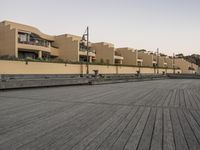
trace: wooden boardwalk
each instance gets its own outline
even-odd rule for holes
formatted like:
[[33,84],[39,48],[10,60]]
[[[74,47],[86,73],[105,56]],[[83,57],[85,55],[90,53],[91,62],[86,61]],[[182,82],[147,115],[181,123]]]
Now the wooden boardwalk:
[[141,82],[136,82],[115,84],[91,86],[84,86],[62,87],[21,90],[9,91],[0,92],[0,150],[124,150],[180,150],[200,150],[200,80],[177,80],[165,80]]

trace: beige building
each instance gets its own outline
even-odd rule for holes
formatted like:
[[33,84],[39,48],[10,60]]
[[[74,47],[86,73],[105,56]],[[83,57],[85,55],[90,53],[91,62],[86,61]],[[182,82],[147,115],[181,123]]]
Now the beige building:
[[[8,21],[4,21],[0,23],[0,56],[7,56],[14,57],[22,59],[28,58],[33,59],[51,59],[58,58],[69,61],[76,62],[87,62],[87,46],[86,42],[79,36],[72,35],[66,34],[55,36],[46,35],[34,27]],[[182,73],[194,73],[198,71],[198,66],[194,64],[190,63],[185,60],[181,58],[177,58],[174,60],[166,56],[158,56],[154,53],[145,51],[138,51],[131,48],[115,48],[113,44],[104,42],[98,43],[89,43],[89,53],[88,51],[89,62],[95,62],[107,64],[117,64],[132,65],[154,67],[158,66],[164,68],[168,68],[179,67],[182,71]]]
[[165,68],[173,68],[173,59],[168,57],[169,56],[162,56],[158,55],[155,53],[151,52],[147,52],[139,51],[138,54],[138,58],[143,59],[143,66],[157,67],[157,63],[158,63],[158,67]]
[[91,48],[95,50],[96,54],[96,62],[110,64],[124,64],[122,63],[124,59],[119,52],[118,50],[117,52],[113,44],[104,42],[99,42],[101,43],[93,43],[91,44]]
[[180,68],[183,74],[191,74],[199,72],[198,71],[198,65],[191,63],[187,61],[182,58],[175,58],[175,67],[176,67]]
[[[86,62],[87,60],[87,46],[86,41],[83,41],[80,36],[77,36],[68,34],[64,34],[64,35],[55,36],[55,40],[53,44],[55,47],[55,45],[60,49],[60,53],[59,58],[66,60],[72,61],[75,62]],[[89,54],[88,52],[89,58],[89,62],[95,62],[96,58],[96,54],[94,50],[92,49],[91,48],[91,43],[89,43]]]
[[154,59],[154,55],[152,53],[148,52],[144,51],[146,52],[142,51],[138,51],[138,59],[139,59],[143,60],[142,65],[143,66],[148,66],[153,67],[157,64],[156,57]]
[[[87,59],[87,52],[86,47],[83,40],[82,42],[80,37],[66,34],[57,36],[52,36],[44,34],[37,29],[33,27],[27,25],[23,25],[21,24],[8,21],[4,21],[0,23],[0,56],[8,55],[9,56],[13,56],[17,58],[30,58],[35,59],[40,58],[61,58],[70,61],[86,61]],[[89,58],[90,62],[95,61],[96,54],[90,47]]]
[[166,58],[165,56],[165,61],[167,64],[168,69],[169,68],[173,68],[174,64],[173,66],[173,58],[171,58],[167,56]]
[[136,65],[134,66],[138,65],[138,61],[137,57],[138,57],[137,51],[131,48],[126,47],[124,48],[117,48],[116,51],[124,58],[123,60],[123,64],[126,65]]
[[157,57],[159,58],[159,64],[158,62],[159,66],[160,67],[164,68],[169,67],[167,63],[167,59],[166,56],[161,56]]

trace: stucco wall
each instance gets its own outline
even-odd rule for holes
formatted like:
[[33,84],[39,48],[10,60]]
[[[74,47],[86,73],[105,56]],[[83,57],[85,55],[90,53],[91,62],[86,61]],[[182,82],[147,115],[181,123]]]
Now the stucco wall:
[[159,67],[164,67],[165,59],[164,57],[160,56],[159,57]]
[[[179,67],[182,71],[182,73],[184,73],[188,74],[198,72],[198,66],[187,61],[182,58],[176,58],[175,61],[175,66]],[[188,70],[189,67],[191,67],[195,69],[196,70]]]
[[113,47],[110,45],[106,43],[102,42],[103,43],[92,43],[91,47],[96,51],[96,62],[101,62],[102,59],[104,63],[114,64],[114,51],[115,51],[114,47]]
[[3,56],[1,55],[17,56],[16,45],[17,40],[16,37],[16,29],[13,29],[11,30],[9,25],[6,26],[2,23],[0,23],[0,55]]
[[171,58],[165,58],[167,65],[169,68],[173,68],[173,59]]
[[142,65],[145,66],[153,66],[152,62],[153,60],[153,56],[151,54],[140,52],[138,52],[138,57],[139,59],[143,59]]
[[124,59],[123,60],[123,64],[126,65],[137,65],[137,52],[135,51],[132,50],[134,49],[126,48],[117,48],[116,51],[119,52]]
[[[28,62],[28,64],[24,61],[12,61],[0,60],[0,74],[85,74],[87,69],[85,64],[73,64],[55,63],[35,62]],[[135,73],[140,69],[137,67],[131,67],[119,66],[99,65],[89,65],[89,72],[93,74],[93,70],[99,70],[99,73],[102,74],[117,74],[115,73],[122,74],[131,74]],[[146,68],[140,67],[141,73],[154,73],[154,68]],[[167,73],[172,73],[173,71],[172,69],[168,69]],[[162,73],[163,68],[162,70],[161,68],[159,72]]]
[[73,38],[71,37],[67,37],[67,35],[60,35],[62,36],[57,36],[56,35],[54,44],[59,46],[59,58],[66,60],[75,61],[79,61],[79,52],[78,54],[79,48],[79,41],[77,40],[73,40]]

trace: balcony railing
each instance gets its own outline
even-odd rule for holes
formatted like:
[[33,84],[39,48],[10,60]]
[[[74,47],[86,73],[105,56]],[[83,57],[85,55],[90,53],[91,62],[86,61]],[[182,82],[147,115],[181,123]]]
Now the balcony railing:
[[49,47],[49,42],[44,41],[40,40],[26,41],[19,40],[21,39],[19,37],[18,42],[18,43],[32,45],[41,46],[45,47]]
[[119,52],[115,51],[115,56],[122,56]]

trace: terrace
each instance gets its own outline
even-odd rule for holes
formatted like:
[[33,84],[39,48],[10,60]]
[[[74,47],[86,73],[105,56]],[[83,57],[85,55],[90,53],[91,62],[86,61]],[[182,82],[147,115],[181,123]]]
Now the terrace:
[[32,45],[47,47],[50,47],[51,45],[51,43],[50,42],[46,40],[41,38],[35,34],[31,33],[19,32],[18,35],[18,43]]
[[21,150],[34,149],[42,149],[47,150],[51,149],[90,150],[97,150],[101,149],[114,150],[140,150],[144,149],[159,150],[181,150],[185,149],[190,150],[200,150],[200,96],[199,91],[200,79],[170,79],[168,80],[162,80],[143,82],[112,84],[93,86],[77,86],[46,88],[23,90],[14,90],[1,92],[0,99],[1,132],[0,145],[0,149],[5,150],[17,149]]

